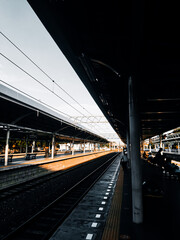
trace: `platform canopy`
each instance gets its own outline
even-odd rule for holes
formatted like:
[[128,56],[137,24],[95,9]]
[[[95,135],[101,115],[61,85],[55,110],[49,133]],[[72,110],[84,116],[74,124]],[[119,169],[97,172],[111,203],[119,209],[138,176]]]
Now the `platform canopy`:
[[161,0],[144,0],[120,1],[114,0],[110,1],[94,0],[27,0],[52,37],[73,67],[119,136],[124,140],[126,139],[126,133],[128,126],[128,79],[132,77],[136,87],[139,110],[141,133],[141,139],[145,139],[162,133],[166,131],[180,126],[180,46],[179,23],[179,8],[174,1],[168,2]]
[[58,141],[62,142],[67,141],[82,142],[86,141],[88,142],[107,143],[107,140],[89,131],[83,127],[79,124],[75,124],[70,120],[65,117],[59,113],[54,111],[46,106],[28,97],[1,84],[0,85],[0,102],[1,110],[0,133],[0,138],[5,139],[4,136],[9,128],[11,138],[26,138],[34,140],[45,140],[52,139],[52,135],[54,135]]

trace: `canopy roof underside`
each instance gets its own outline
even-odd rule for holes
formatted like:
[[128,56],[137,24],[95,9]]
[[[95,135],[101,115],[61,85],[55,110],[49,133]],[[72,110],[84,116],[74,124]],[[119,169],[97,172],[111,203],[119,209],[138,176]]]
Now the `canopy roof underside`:
[[128,127],[128,77],[132,77],[136,87],[139,110],[141,133],[141,139],[145,139],[162,133],[166,131],[180,126],[180,96],[179,92],[180,82],[180,37],[178,32],[179,26],[179,7],[173,2],[166,2],[162,0],[147,0],[109,1],[79,0],[75,1],[67,0],[63,1],[49,0],[27,0],[52,37],[69,61],[119,136],[125,141],[126,137],[126,131]]

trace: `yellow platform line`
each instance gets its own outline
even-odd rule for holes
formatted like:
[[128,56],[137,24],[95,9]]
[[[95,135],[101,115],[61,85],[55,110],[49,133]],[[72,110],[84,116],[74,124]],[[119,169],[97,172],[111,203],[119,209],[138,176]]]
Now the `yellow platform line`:
[[122,203],[122,199],[123,185],[124,173],[121,166],[120,171],[116,185],[114,194],[113,196],[111,205],[105,227],[101,240],[117,240],[119,239],[120,221],[121,207]]

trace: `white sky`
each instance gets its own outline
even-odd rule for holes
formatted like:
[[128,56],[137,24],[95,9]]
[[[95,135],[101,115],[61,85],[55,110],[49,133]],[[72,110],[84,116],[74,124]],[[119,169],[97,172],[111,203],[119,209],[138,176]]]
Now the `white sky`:
[[[29,5],[25,0],[0,0],[0,79],[1,83],[3,81],[13,86],[43,102],[54,107],[69,116],[80,116],[80,112],[84,115],[89,115],[83,108],[89,111],[92,115],[101,116],[103,115],[101,111],[92,98],[89,93],[64,56],[33,11]],[[82,108],[60,89],[36,67],[6,39],[3,37],[2,33],[7,37],[53,79],[58,84],[83,106]],[[6,58],[1,55],[3,54],[8,58],[49,88],[79,111],[79,113],[64,102],[11,63]],[[94,129],[94,130],[98,135],[102,135],[102,133],[114,133],[114,131],[110,125],[111,124],[101,124],[101,127],[98,131]],[[92,129],[89,125],[88,128]]]

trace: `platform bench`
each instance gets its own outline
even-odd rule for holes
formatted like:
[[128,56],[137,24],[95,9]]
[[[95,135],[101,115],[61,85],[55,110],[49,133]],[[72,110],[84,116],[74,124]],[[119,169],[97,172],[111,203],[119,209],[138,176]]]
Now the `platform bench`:
[[[4,163],[5,159],[5,156],[4,155],[0,155],[0,162]],[[8,155],[8,162],[12,162],[13,155]]]
[[38,154],[35,153],[27,153],[25,159],[25,160],[36,159],[36,155]]

